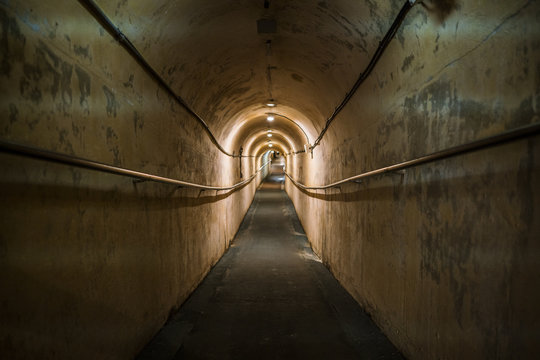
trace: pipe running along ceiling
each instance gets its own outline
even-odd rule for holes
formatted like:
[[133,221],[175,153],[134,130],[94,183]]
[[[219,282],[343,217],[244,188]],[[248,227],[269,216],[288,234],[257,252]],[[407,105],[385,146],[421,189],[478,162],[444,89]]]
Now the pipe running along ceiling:
[[[244,155],[253,155],[263,141],[264,131],[270,128],[284,153],[303,151],[305,144],[312,144],[324,127],[326,120],[343,99],[367,64],[403,4],[401,1],[314,1],[194,0],[188,1],[164,0],[99,1],[97,5],[132,43],[179,97],[206,122],[218,141],[228,151],[237,153],[242,146]],[[274,121],[265,120],[268,114],[274,114]],[[270,99],[276,103],[275,107],[268,106]]]

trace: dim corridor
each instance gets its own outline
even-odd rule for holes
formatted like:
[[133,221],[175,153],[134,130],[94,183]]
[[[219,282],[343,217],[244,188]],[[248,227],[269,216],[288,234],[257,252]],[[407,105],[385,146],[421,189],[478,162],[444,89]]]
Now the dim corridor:
[[402,359],[401,355],[325,267],[311,249],[290,199],[282,189],[283,175],[277,172],[274,164],[273,171],[259,187],[252,204],[230,248],[191,296],[140,354],[136,359]]

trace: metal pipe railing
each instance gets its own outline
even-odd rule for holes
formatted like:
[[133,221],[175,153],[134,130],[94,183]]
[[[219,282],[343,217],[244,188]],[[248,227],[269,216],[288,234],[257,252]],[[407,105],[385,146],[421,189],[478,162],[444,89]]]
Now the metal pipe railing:
[[206,121],[197,113],[178,95],[174,91],[168,84],[146,60],[134,45],[108,17],[98,5],[92,0],[78,0],[94,17],[129,53],[154,80],[181,106],[201,124],[213,144],[224,154],[231,157],[251,157],[246,155],[242,156],[236,155],[225,150],[214,135]]
[[381,41],[378,47],[364,71],[361,73],[349,92],[345,96],[341,103],[336,107],[334,111],[326,121],[325,125],[309,150],[312,150],[319,145],[326,132],[331,124],[347,104],[355,93],[361,84],[365,81],[372,71],[384,52],[386,48],[395,35],[401,25],[407,14],[414,5],[417,0],[406,0],[391,26]]
[[507,131],[496,135],[446,149],[413,159],[359,174],[327,185],[315,186],[308,186],[299,182],[291,177],[286,171],[286,176],[298,187],[305,190],[322,190],[339,186],[345,183],[364,179],[378,175],[395,172],[416,166],[479,150],[489,147],[517,140],[526,137],[536,135],[540,133],[540,123],[536,123]]
[[145,181],[149,181],[167,184],[204,190],[228,191],[236,189],[252,181],[255,177],[270,161],[266,162],[253,174],[245,180],[230,186],[214,186],[198,184],[151,174],[110,165],[91,160],[29,146],[18,144],[11,142],[0,140],[0,151],[13,154],[74,166],[134,178],[136,182]]

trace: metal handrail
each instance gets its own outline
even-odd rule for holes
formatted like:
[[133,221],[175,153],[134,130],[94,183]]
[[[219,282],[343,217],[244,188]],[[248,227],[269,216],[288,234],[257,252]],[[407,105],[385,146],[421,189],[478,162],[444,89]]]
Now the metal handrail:
[[181,106],[192,116],[199,122],[206,132],[213,144],[224,154],[231,157],[252,157],[247,155],[236,155],[225,150],[214,135],[206,121],[180,97],[147,61],[125,34],[124,35],[121,31],[95,2],[94,0],[78,0],[95,18],[129,53],[155,81]]
[[327,185],[315,186],[308,186],[299,182],[291,177],[286,171],[286,176],[298,187],[305,190],[322,190],[335,187],[345,183],[363,179],[392,172],[396,172],[402,170],[412,167],[447,158],[462,154],[471,152],[530,136],[536,135],[540,133],[540,123],[533,124],[521,127],[496,135],[453,147],[389,166],[384,167],[340,180]]
[[[211,130],[207,122],[179,96],[148,62],[129,39],[120,30],[97,4],[94,0],[78,0],[96,19],[128,52],[159,85],[182,107],[201,124],[213,144],[224,154],[231,157],[254,157],[249,155],[236,155],[227,151],[219,142]],[[361,74],[349,92],[326,121],[325,125],[313,145],[309,145],[309,150],[312,152],[315,147],[317,147],[327,131],[330,125],[352,97],[360,85],[368,76],[399,28],[409,10],[414,6],[416,0],[407,0],[389,30],[381,41],[376,51],[365,70]],[[292,119],[280,114],[275,114],[290,120],[298,126]],[[303,129],[301,129],[308,140],[308,144],[310,144],[309,138]],[[307,151],[298,151],[294,153],[302,153]]]
[[415,4],[416,0],[406,0],[403,6],[388,31],[380,42],[378,47],[364,71],[361,73],[349,92],[345,96],[341,103],[336,107],[334,111],[326,121],[324,127],[310,148],[311,151],[320,144],[321,141],[331,124],[356,92],[360,85],[365,81],[372,71],[398,30],[405,18],[407,14]]
[[255,177],[271,160],[262,165],[255,173],[245,180],[230,186],[214,186],[198,184],[151,174],[110,165],[103,163],[78,157],[46,150],[38,148],[6,141],[0,139],[0,151],[8,153],[30,157],[83,168],[100,171],[133,178],[137,181],[149,181],[167,184],[204,190],[208,190],[227,191],[236,189],[252,181]]

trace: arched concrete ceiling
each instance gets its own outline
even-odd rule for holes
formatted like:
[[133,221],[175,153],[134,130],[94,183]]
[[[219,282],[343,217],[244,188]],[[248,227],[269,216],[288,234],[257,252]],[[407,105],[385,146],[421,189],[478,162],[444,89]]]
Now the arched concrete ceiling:
[[[376,1],[368,0],[361,1],[339,0],[325,1],[303,0],[269,0],[267,9],[263,0],[130,0],[106,1],[102,0],[97,3],[136,46],[150,63],[191,107],[204,118],[220,142],[232,151],[248,141],[258,128],[266,128],[263,118],[267,112],[279,113],[300,125],[281,129],[294,142],[295,150],[300,150],[306,142],[305,137],[316,138],[326,119],[343,98],[364,68],[403,2],[395,0]],[[275,20],[275,32],[259,33],[257,25],[259,19]],[[277,106],[271,109],[265,105],[270,98],[275,99]]]
[[254,148],[253,155],[258,158],[260,156],[262,156],[265,152],[273,150],[279,152],[285,156],[287,156],[286,153],[286,144],[283,143],[279,141],[273,143],[273,147],[269,147],[266,143],[267,142],[259,141]]
[[294,151],[295,151],[290,139],[286,134],[281,134],[276,132],[272,133],[272,137],[267,137],[267,132],[262,131],[252,135],[248,144],[245,151],[249,154],[255,154],[254,148],[255,149],[262,145],[266,145],[270,143],[275,144],[282,144],[282,150],[285,154]]
[[229,148],[238,149],[241,145],[248,154],[250,141],[255,136],[260,135],[263,131],[265,136],[268,130],[270,130],[276,134],[281,134],[287,137],[291,149],[295,151],[302,150],[304,145],[305,144],[309,143],[309,139],[304,133],[297,123],[278,115],[273,115],[275,119],[271,122],[267,120],[267,116],[265,115],[249,119],[233,130],[235,140]]

